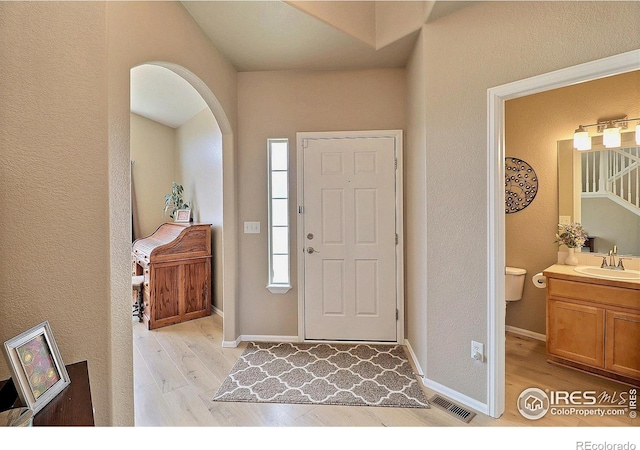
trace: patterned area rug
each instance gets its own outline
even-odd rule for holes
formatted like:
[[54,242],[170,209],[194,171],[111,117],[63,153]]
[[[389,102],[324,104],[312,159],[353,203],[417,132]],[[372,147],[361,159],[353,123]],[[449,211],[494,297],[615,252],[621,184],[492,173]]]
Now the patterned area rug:
[[420,387],[402,347],[395,345],[347,344],[250,343],[214,397],[212,401],[243,402],[291,403],[361,406],[378,406],[412,408],[429,408],[429,403]]

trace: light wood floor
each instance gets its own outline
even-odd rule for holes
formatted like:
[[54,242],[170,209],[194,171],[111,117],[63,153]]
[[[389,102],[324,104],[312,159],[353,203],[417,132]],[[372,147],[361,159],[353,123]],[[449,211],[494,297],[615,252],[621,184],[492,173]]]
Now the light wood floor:
[[[553,416],[549,414],[537,421],[530,421],[522,417],[516,409],[516,399],[524,389],[531,387],[548,388],[552,390],[591,390],[613,392],[628,391],[629,386],[609,381],[576,371],[546,363],[544,343],[510,334],[506,337],[506,411],[499,420],[478,413],[468,425],[434,406],[429,409],[270,404],[212,402],[211,399],[247,344],[234,348],[221,348],[222,319],[216,315],[150,331],[136,320],[133,324],[134,360],[135,426],[252,427],[425,427],[429,426],[442,427],[517,427],[636,426],[640,425],[640,420],[627,417],[602,417]],[[434,392],[424,388],[428,399]]]

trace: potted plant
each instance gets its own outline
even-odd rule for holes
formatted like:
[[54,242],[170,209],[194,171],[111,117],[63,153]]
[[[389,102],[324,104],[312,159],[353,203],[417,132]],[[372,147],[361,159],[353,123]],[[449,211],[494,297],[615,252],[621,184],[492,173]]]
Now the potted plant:
[[190,209],[189,203],[183,201],[183,193],[184,189],[182,185],[175,182],[172,183],[172,189],[171,193],[165,195],[165,205],[163,215],[169,212],[169,217],[174,218],[176,210]]

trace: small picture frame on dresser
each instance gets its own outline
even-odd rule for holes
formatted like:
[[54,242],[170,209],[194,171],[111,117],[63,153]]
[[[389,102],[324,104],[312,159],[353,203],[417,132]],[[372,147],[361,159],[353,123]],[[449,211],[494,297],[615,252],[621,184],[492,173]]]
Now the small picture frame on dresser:
[[189,209],[178,209],[180,210],[176,210],[174,222],[185,223],[186,223],[190,222],[191,214],[191,210]]
[[71,382],[56,343],[49,322],[45,321],[15,337],[4,342],[5,354],[16,390],[23,405],[33,410],[34,414],[38,412],[62,391]]

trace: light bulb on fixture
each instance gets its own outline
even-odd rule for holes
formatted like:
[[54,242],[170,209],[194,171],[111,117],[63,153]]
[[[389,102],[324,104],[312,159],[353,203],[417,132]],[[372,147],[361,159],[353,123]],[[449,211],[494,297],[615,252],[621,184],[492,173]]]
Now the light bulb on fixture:
[[619,128],[610,123],[606,127],[603,132],[603,143],[606,148],[611,148],[620,147],[621,143],[621,136]]
[[589,136],[587,131],[586,131],[581,124],[574,132],[574,148],[581,151],[590,150],[591,148],[591,140]]

